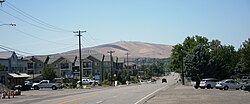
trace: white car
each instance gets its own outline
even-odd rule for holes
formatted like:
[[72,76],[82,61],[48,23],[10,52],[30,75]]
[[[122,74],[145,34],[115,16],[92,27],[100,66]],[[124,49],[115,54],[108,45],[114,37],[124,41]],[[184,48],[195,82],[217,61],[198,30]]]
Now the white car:
[[227,80],[223,80],[217,83],[216,85],[216,89],[220,89],[220,90],[224,89],[225,90],[232,89],[236,89],[237,90],[242,89],[243,86],[244,85],[232,79],[225,79]]
[[[94,83],[94,84],[98,84],[100,82],[95,80],[90,79],[86,78],[88,79],[84,78],[82,80],[82,84],[86,84],[86,85],[90,84],[90,85]],[[80,80],[76,82],[78,83],[79,84],[80,84]]]
[[207,79],[203,79],[201,80],[199,85],[201,89],[208,88],[206,89],[211,89],[215,87],[216,83],[218,80],[219,79],[211,78],[205,78]]

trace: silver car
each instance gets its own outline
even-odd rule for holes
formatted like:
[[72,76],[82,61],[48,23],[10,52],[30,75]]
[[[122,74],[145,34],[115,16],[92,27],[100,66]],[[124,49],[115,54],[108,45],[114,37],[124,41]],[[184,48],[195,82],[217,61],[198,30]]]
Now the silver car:
[[232,79],[225,79],[227,80],[223,80],[217,83],[216,85],[216,89],[224,90],[222,89],[226,90],[231,89],[236,89],[237,90],[242,89],[243,86],[244,85]]

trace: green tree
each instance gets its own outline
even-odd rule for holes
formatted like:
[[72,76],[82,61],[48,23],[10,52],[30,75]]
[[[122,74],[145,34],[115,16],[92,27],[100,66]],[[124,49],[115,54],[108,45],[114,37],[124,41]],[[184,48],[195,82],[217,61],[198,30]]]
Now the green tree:
[[209,45],[208,43],[208,39],[205,37],[200,36],[196,35],[197,36],[189,37],[189,36],[184,40],[183,44],[178,44],[173,47],[172,51],[171,58],[169,66],[169,68],[173,70],[173,71],[180,72],[181,72],[181,68],[182,68],[183,61],[188,54],[192,51],[194,47],[200,44],[204,46],[207,49]]
[[188,75],[191,75],[192,80],[200,80],[200,78],[202,78],[207,75],[207,71],[209,70],[209,65],[210,55],[208,51],[208,49],[206,49],[204,45],[200,44],[196,46],[195,46],[191,52],[186,57],[184,62],[185,64],[185,69],[186,69],[188,73],[191,73]]
[[235,67],[238,60],[236,56],[236,52],[233,46],[221,46],[221,45],[211,51],[210,54],[211,52],[210,68],[209,73],[207,77],[216,77],[220,79],[230,78],[230,76],[236,74],[235,71]]
[[53,65],[45,65],[44,70],[43,68],[42,74],[43,78],[48,80],[52,80],[57,77],[55,72],[52,66]]
[[242,66],[242,74],[250,74],[250,39],[249,37],[247,41],[246,39],[244,43],[243,41],[243,45],[242,43],[240,50],[239,48],[239,53],[241,57],[241,59],[240,59],[243,65]]

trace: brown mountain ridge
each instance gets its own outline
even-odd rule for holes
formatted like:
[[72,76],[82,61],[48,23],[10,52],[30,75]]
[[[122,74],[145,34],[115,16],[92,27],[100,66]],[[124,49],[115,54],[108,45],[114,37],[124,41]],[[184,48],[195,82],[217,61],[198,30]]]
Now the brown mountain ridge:
[[[119,41],[121,42],[116,42],[114,43],[101,45],[93,47],[85,48],[82,49],[82,53],[85,54],[103,54],[108,55],[107,51],[109,51],[111,50],[116,52],[112,54],[115,56],[122,57],[126,57],[126,53],[129,53],[129,57],[132,58],[144,58],[142,57],[149,58],[168,58],[170,57],[172,48],[173,48],[172,45],[157,44],[141,42],[129,41]],[[69,55],[78,55],[78,50],[73,50],[71,51],[70,51],[62,53],[60,54]]]

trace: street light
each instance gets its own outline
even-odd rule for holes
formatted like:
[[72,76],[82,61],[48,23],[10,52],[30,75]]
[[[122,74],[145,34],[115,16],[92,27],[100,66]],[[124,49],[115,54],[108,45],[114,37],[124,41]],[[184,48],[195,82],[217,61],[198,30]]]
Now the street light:
[[0,26],[8,25],[12,26],[16,26],[16,24],[15,23],[12,23],[8,24],[0,24]]

